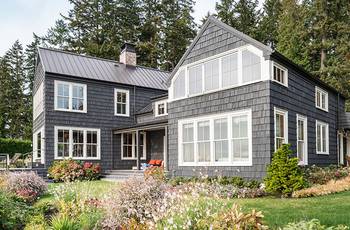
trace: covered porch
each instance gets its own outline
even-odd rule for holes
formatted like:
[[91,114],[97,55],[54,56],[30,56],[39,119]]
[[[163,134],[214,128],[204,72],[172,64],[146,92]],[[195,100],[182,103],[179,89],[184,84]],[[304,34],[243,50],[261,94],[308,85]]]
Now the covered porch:
[[168,150],[167,139],[167,121],[159,121],[155,122],[151,122],[133,125],[127,127],[117,128],[113,130],[113,170],[140,170],[143,163],[148,163],[152,160],[157,160],[165,168],[167,168],[167,154]]

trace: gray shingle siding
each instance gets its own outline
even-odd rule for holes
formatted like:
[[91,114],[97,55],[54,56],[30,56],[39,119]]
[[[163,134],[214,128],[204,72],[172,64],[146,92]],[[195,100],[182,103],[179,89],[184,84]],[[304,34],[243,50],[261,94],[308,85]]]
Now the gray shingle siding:
[[[266,165],[270,163],[271,149],[271,132],[270,99],[270,82],[266,81],[253,84],[199,96],[172,102],[168,104],[168,131],[169,139],[168,143],[169,147],[169,156],[168,160],[169,170],[172,175],[185,176],[199,175],[199,172],[210,175],[228,175],[232,176],[236,175],[252,179],[260,179],[265,175]],[[253,166],[240,166],[194,167],[178,167],[178,120],[188,118],[205,115],[221,113],[246,109],[252,109],[252,132],[253,144],[252,148],[253,158]]]
[[[103,169],[112,169],[115,156],[120,156],[119,152],[121,148],[116,145],[121,143],[113,140],[114,145],[117,149],[112,148],[112,129],[122,126],[130,125],[134,124],[135,112],[139,110],[151,102],[151,98],[164,92],[165,91],[146,88],[129,86],[104,82],[100,81],[86,80],[50,74],[46,74],[45,81],[45,121],[46,143],[46,165],[50,165],[54,158],[54,126],[84,127],[89,128],[97,128],[101,129],[101,165]],[[87,113],[63,112],[54,110],[54,80],[58,80],[81,83],[87,85]],[[114,88],[128,89],[130,96],[130,117],[122,117],[114,115]],[[122,164],[128,164],[124,160]],[[133,93],[135,89],[136,94]]]
[[[34,78],[33,91],[33,95],[34,95],[42,82],[45,81],[44,75],[45,77],[45,75],[42,64],[39,62],[36,68],[36,70]],[[45,115],[45,113],[44,112],[39,115],[33,120],[33,132],[35,132],[44,125]],[[45,83],[43,86],[43,109],[45,112]]]
[[[271,113],[273,117],[274,106],[288,111],[288,139],[294,152],[296,152],[297,147],[296,144],[296,113],[307,117],[308,139],[308,161],[309,165],[316,164],[320,165],[337,164],[337,111],[344,111],[344,98],[339,95],[339,106],[338,103],[338,94],[332,91],[322,88],[328,92],[329,110],[329,113],[315,107],[315,86],[321,87],[314,81],[304,76],[287,65],[280,63],[288,69],[288,88],[272,81],[271,88]],[[322,155],[316,154],[316,120],[318,120],[329,124],[329,155]],[[274,136],[273,134],[271,138],[273,140]],[[271,129],[275,129],[273,125]]]

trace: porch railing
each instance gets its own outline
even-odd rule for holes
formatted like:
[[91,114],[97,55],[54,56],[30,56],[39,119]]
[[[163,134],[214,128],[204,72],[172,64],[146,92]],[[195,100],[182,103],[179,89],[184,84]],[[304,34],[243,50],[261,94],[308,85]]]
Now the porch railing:
[[33,156],[32,152],[27,152],[29,153],[16,153],[11,157],[10,158],[10,154],[4,153],[0,153],[0,169],[5,169],[7,170],[12,169],[29,168],[29,169],[33,167]]

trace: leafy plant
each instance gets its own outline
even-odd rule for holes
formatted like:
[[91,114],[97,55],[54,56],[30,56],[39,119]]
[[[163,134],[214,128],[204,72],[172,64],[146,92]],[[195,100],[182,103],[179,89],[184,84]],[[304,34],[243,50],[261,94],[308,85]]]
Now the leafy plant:
[[164,173],[164,168],[162,167],[149,167],[145,170],[144,175],[146,179],[151,178],[152,178],[156,180],[164,181],[166,180],[165,171]]
[[295,191],[299,190],[307,186],[302,172],[298,165],[298,159],[290,156],[293,154],[290,148],[290,144],[285,144],[275,152],[273,156],[271,164],[267,167],[267,175],[265,179],[266,190],[270,192],[282,194],[284,196],[289,196]]
[[44,194],[47,190],[47,185],[45,181],[39,176],[34,172],[11,172],[13,173],[8,173],[6,177],[5,176],[6,183],[5,181],[6,190],[15,194],[27,202],[31,202],[35,201],[38,197]]
[[51,229],[54,230],[78,230],[80,229],[78,224],[74,219],[67,217],[69,216],[63,215],[60,215],[53,217],[51,221]]
[[307,182],[312,185],[321,184],[326,184],[328,181],[333,180],[337,180],[345,177],[349,175],[350,169],[349,167],[340,167],[332,165],[333,166],[324,167],[320,167],[313,165],[313,166],[306,168],[304,173],[306,178]]
[[349,227],[341,225],[336,226],[332,227],[327,227],[323,225],[321,225],[320,221],[316,219],[313,219],[309,221],[302,221],[294,223],[290,223],[281,229],[284,230],[345,230],[349,229]]
[[89,180],[96,180],[100,178],[101,168],[99,164],[94,164],[90,162],[85,162],[83,165],[84,175],[84,179]]

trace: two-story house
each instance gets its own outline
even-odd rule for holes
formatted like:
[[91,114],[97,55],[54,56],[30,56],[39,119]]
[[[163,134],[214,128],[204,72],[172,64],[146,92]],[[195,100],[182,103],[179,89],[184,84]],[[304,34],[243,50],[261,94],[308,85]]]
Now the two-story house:
[[201,173],[211,175],[235,175],[247,178],[262,178],[266,172],[266,167],[271,161],[273,152],[284,143],[289,143],[302,165],[313,165],[345,164],[345,155],[350,154],[350,141],[346,132],[350,125],[350,119],[344,110],[345,98],[333,88],[314,77],[282,55],[263,44],[210,16],[172,73],[163,72],[155,69],[137,66],[135,49],[129,44],[124,45],[119,62],[84,56],[56,50],[40,48],[35,82],[33,151],[36,159],[47,167],[55,160],[69,158],[100,162],[104,170],[136,169],[140,167],[140,163],[155,159],[164,160],[165,167],[171,175],[192,176]]

